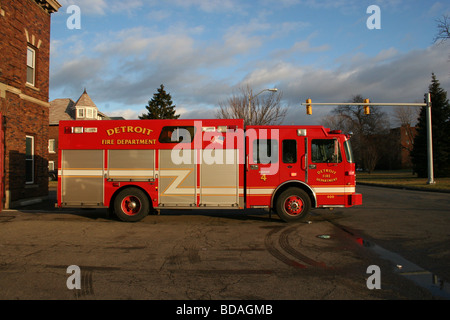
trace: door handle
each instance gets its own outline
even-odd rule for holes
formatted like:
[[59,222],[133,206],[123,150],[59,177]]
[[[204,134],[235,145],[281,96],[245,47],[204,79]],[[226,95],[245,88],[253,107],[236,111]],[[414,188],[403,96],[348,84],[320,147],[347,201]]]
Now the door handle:
[[309,169],[316,169],[316,165],[315,164],[311,164],[310,166],[309,164]]

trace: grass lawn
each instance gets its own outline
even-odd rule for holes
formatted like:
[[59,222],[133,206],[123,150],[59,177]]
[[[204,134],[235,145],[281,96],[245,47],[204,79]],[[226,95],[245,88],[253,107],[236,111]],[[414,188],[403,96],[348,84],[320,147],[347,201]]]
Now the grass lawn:
[[450,178],[435,178],[435,184],[427,184],[428,178],[419,178],[415,175],[412,174],[411,170],[393,170],[391,171],[376,171],[371,173],[361,172],[357,172],[356,178],[357,182],[366,183],[386,185],[394,186],[399,187],[404,187],[417,188],[429,190],[445,190],[450,191]]

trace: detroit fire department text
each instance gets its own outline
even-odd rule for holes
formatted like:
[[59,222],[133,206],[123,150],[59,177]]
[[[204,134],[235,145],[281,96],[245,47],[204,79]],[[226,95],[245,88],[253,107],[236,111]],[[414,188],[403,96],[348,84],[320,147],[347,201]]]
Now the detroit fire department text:
[[57,207],[107,207],[123,221],[139,221],[151,212],[162,209],[263,208],[274,211],[286,222],[302,220],[312,208],[347,207],[362,204],[362,195],[355,192],[355,167],[348,135],[319,126],[248,126],[244,128],[243,120],[229,119],[212,119],[208,120],[149,120],[61,121],[59,126],[58,191]]

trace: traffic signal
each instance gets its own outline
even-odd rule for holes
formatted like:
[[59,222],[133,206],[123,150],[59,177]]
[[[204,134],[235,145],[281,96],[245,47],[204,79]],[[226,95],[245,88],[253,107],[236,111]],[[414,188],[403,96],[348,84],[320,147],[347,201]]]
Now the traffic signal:
[[306,113],[309,115],[313,114],[312,113],[312,107],[311,103],[312,101],[311,99],[307,99],[306,102],[307,103],[306,106]]
[[[364,114],[366,114],[366,115],[370,114],[370,107],[368,105],[364,105]],[[370,100],[368,99],[364,99],[364,103],[370,103]]]

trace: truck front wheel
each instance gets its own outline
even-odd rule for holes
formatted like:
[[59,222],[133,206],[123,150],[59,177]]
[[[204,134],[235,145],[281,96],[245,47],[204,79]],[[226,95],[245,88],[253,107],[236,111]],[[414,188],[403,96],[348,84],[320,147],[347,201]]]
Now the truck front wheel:
[[139,189],[135,188],[128,188],[119,192],[115,198],[114,203],[114,211],[116,215],[120,220],[128,222],[135,222],[140,220],[147,216],[150,208],[149,201],[147,197],[144,192]]
[[302,221],[308,214],[311,208],[311,201],[308,195],[302,190],[298,188],[289,188],[282,192],[278,198],[276,204],[276,211],[280,218],[286,222]]

